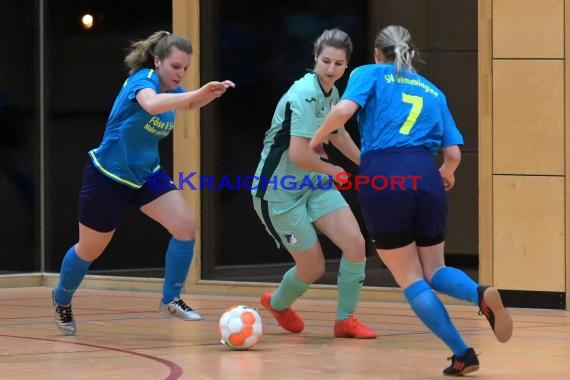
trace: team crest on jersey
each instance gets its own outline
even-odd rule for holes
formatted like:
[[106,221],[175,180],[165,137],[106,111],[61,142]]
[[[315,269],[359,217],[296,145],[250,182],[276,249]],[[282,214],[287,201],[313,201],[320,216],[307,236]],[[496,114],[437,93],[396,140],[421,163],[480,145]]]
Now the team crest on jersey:
[[298,239],[294,236],[295,235],[291,233],[289,234],[285,234],[284,236],[288,243],[292,244],[296,244],[298,241]]

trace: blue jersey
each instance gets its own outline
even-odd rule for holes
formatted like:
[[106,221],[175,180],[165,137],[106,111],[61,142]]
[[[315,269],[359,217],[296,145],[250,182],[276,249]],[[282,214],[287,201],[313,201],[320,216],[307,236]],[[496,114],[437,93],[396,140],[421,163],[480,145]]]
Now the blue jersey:
[[[158,143],[171,133],[176,115],[174,110],[155,115],[147,113],[136,101],[136,94],[140,89],[151,88],[160,94],[160,84],[158,76],[152,69],[145,68],[136,72],[125,81],[115,101],[110,115],[107,122],[103,140],[98,148],[91,150],[89,154],[95,166],[105,175],[123,184],[136,189],[142,187],[152,173],[158,170],[160,166]],[[185,92],[181,86],[167,92],[174,93]]]
[[361,107],[357,115],[361,138],[361,154],[371,151],[395,148],[424,147],[430,154],[435,155],[442,146],[459,145],[463,144],[463,139],[449,111],[444,93],[428,80],[416,73],[405,71],[398,76],[393,64],[371,64],[356,68],[352,73],[342,98],[356,102]]

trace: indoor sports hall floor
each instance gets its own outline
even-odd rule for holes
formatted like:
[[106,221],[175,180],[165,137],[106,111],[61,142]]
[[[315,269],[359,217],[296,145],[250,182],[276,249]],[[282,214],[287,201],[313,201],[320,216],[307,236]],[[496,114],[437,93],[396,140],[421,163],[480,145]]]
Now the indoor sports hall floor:
[[[257,298],[185,294],[185,301],[204,314],[205,320],[197,322],[167,319],[156,312],[159,293],[89,290],[79,290],[74,301],[74,312],[78,325],[77,336],[61,336],[53,323],[50,289],[45,287],[0,289],[0,379],[264,379],[387,379],[442,379],[441,370],[450,363],[445,359],[451,354],[436,338],[425,329],[405,303],[361,302],[357,314],[359,319],[380,333],[377,340],[336,339],[332,337],[332,325],[335,315],[335,302],[330,300],[300,299],[295,307],[306,322],[305,332],[295,335],[283,332],[265,310],[260,311],[263,321],[264,334],[260,342],[250,351],[231,351],[219,342],[217,336],[217,319],[229,305],[243,304],[256,308],[261,307]],[[512,340],[504,345],[496,341],[484,317],[478,316],[475,307],[455,305],[449,307],[452,318],[466,339],[480,355],[481,369],[464,378],[517,380],[570,379],[570,312],[538,309],[510,309],[514,318],[515,328]]]

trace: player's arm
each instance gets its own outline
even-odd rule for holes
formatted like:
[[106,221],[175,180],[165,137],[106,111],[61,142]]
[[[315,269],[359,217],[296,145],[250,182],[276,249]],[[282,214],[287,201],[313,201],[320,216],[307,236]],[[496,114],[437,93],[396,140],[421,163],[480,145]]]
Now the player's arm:
[[[359,107],[358,104],[350,100],[343,99],[332,109],[325,119],[323,123],[314,135],[309,144],[310,149],[319,156],[324,156],[324,150],[322,145],[332,132],[340,128],[355,114]],[[352,157],[346,156],[349,157],[352,161]]]
[[147,112],[154,115],[173,110],[182,110],[195,109],[205,105],[224,94],[227,88],[236,86],[230,81],[222,82],[209,82],[197,90],[180,93],[163,93],[157,94],[155,90],[151,88],[144,88],[138,91],[136,95],[136,99],[140,106]]
[[188,108],[189,110],[201,108],[213,100],[221,96],[225,93],[228,88],[233,88],[236,86],[232,81],[226,80],[222,82],[211,82],[203,86],[201,89],[207,86],[210,87],[205,89],[206,93],[206,96],[195,100],[190,102]]
[[454,174],[460,163],[461,159],[461,152],[458,145],[451,145],[442,148],[444,159],[443,163],[439,170],[443,180],[445,189],[447,191],[451,189],[454,186],[455,180]]
[[454,186],[455,180],[454,174],[460,163],[461,159],[461,152],[459,146],[464,143],[463,137],[459,131],[447,106],[446,98],[443,96],[442,117],[443,128],[442,149],[444,161],[440,169],[440,173],[444,183],[445,190],[448,191]]
[[310,171],[323,173],[335,177],[340,173],[346,172],[345,170],[339,166],[333,165],[327,162],[323,161],[309,149],[309,139],[304,137],[295,136],[291,136],[290,140],[289,155],[290,160],[296,165],[305,170]]
[[349,133],[347,132],[345,128],[339,128],[337,133],[330,134],[330,142],[343,154],[357,165],[360,165],[360,150],[353,140]]

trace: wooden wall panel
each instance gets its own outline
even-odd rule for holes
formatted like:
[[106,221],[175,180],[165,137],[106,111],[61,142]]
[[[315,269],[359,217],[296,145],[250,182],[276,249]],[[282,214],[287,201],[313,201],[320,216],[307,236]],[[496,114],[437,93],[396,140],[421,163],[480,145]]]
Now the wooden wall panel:
[[[195,111],[177,113],[176,122],[173,132],[173,159],[174,173],[182,172],[187,173],[193,172],[200,173],[200,111]],[[173,0],[173,33],[185,36],[189,39],[193,47],[193,51],[191,65],[182,85],[187,89],[197,89],[200,84],[200,49],[199,16],[199,0]],[[200,230],[200,192],[186,189],[182,193],[192,208],[197,224],[195,254],[187,283],[196,283],[200,278],[201,257]]]
[[494,200],[493,204],[494,224],[494,284],[501,289],[565,292],[565,249],[564,177],[524,176],[503,176],[495,175],[494,180]]
[[[566,227],[566,309],[570,308],[570,228],[570,223],[566,222]],[[566,52],[570,49],[570,0],[565,0],[564,15],[564,48]],[[570,178],[570,154],[566,154],[565,159],[566,164],[565,167],[566,189],[565,197],[566,221],[570,220],[570,187],[567,179]],[[564,61],[564,85],[565,93],[568,94],[570,90],[570,60],[566,59]],[[564,104],[564,114],[566,115],[564,125],[566,131],[570,131],[570,102],[565,99]],[[564,133],[564,142],[567,153],[570,149],[570,133]]]
[[564,62],[560,60],[494,60],[493,66],[493,169],[495,174],[519,174],[564,175]]
[[564,0],[493,0],[493,58],[562,58],[564,54]]
[[493,284],[493,220],[492,203],[493,185],[492,162],[492,101],[493,97],[492,86],[492,0],[478,0],[478,7],[478,139],[478,173],[479,207],[478,221],[479,229],[479,279],[482,284]]

